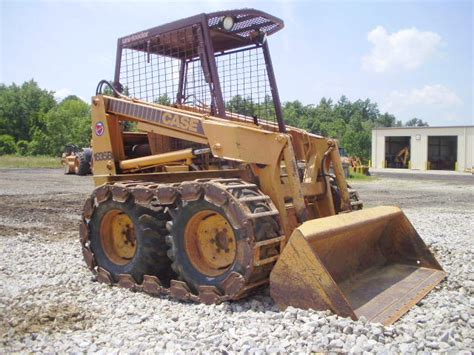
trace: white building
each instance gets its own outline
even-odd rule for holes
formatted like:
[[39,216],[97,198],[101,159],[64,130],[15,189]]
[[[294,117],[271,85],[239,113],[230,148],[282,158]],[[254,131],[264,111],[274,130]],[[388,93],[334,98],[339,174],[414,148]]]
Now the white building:
[[[449,127],[402,127],[380,128],[372,130],[372,155],[371,166],[375,168],[397,168],[421,170],[454,170],[462,172],[474,168],[474,126],[451,126]],[[409,153],[405,158],[404,148]]]

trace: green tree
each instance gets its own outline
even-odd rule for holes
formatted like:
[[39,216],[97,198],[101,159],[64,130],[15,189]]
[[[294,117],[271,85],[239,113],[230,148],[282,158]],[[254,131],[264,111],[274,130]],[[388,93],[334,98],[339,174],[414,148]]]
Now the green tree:
[[350,121],[352,116],[355,109],[355,105],[350,102],[345,96],[341,96],[341,97],[334,107],[334,114],[336,118],[343,120],[347,125]]
[[317,106],[311,105],[305,107],[308,112],[307,120],[302,128],[304,128],[308,130],[312,133],[324,135],[329,130],[330,122],[334,120],[335,116],[334,111],[334,105],[331,99],[322,98]]
[[296,100],[297,101],[287,102],[283,105],[283,109],[285,122],[289,125],[304,128],[308,120],[308,111],[307,107],[303,105],[300,101]]
[[230,100],[226,103],[226,109],[229,111],[243,115],[250,116],[248,117],[253,117],[256,113],[257,110],[256,105],[251,99],[252,98],[244,98],[240,95],[236,95]]
[[162,95],[161,95],[154,100],[154,103],[158,104],[165,105],[169,106],[172,105],[172,102],[168,95],[166,93]]
[[381,114],[376,103],[372,102],[368,99],[351,102],[347,97],[343,96],[334,104],[331,99],[322,98],[318,105],[309,105],[305,106],[297,101],[287,103],[283,106],[285,119],[287,123],[307,130],[314,133],[329,137],[338,139],[341,145],[345,147],[349,155],[357,155],[363,160],[367,161],[370,157],[371,143],[371,130],[376,127],[384,126],[386,127],[397,126],[401,126],[401,121],[396,120],[396,117],[388,113]]
[[19,140],[16,144],[16,153],[22,156],[26,155],[28,152],[29,144],[27,141],[23,140]]
[[71,99],[63,101],[56,107],[51,110],[45,115],[44,122],[44,129],[38,129],[34,132],[32,141],[29,145],[29,150],[31,154],[40,154],[59,155],[66,144],[73,143],[81,147],[90,146],[91,132],[91,127],[90,106],[79,99]]
[[[102,92],[104,94],[102,95],[113,96],[114,96],[113,90],[108,86],[104,84]],[[123,95],[126,96],[130,96],[129,89],[126,85],[125,87],[122,87],[122,92],[119,91],[121,90],[117,90]],[[109,83],[115,87],[115,83],[113,80],[109,80]]]
[[416,118],[412,118],[412,119],[407,121],[405,124],[405,126],[410,127],[425,127],[430,125],[428,123],[423,121],[420,119]]
[[386,112],[378,117],[375,121],[375,126],[378,127],[398,127],[402,126],[402,125],[401,121],[397,120],[395,116],[390,114]]
[[49,110],[56,106],[56,102],[53,95],[53,92],[41,89],[33,79],[19,86],[15,84],[8,86],[0,83],[0,134],[7,134],[13,136],[15,141],[22,140],[30,141],[35,130],[44,128],[44,117]]
[[11,135],[3,134],[1,135],[0,136],[0,155],[11,154],[15,153],[16,149],[15,142],[14,138]]
[[[377,104],[368,99],[351,102],[347,97],[343,96],[335,103],[330,99],[322,98],[317,105],[305,105],[297,100],[284,103],[282,108],[285,122],[289,125],[305,129],[313,133],[320,134],[324,136],[338,139],[341,145],[346,148],[348,154],[358,156],[364,161],[370,160],[371,146],[371,130],[376,127],[386,127],[401,126],[402,124],[395,116],[388,113],[381,114]],[[240,96],[234,96],[227,104],[227,109],[245,115],[266,118],[262,113],[270,106],[274,115],[273,103],[270,97],[262,103],[256,104],[251,99]]]
[[69,100],[78,100],[83,101],[82,99],[75,95],[70,95],[66,97],[60,102],[62,103]]

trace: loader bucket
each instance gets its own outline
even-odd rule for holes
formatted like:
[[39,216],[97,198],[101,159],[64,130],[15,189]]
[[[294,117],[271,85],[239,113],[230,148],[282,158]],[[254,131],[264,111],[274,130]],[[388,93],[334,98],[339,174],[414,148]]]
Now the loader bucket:
[[396,207],[382,206],[313,220],[305,222],[293,232],[270,276],[270,291],[272,297],[282,310],[289,306],[306,309],[324,310],[329,309],[338,314],[355,320],[363,316],[368,320],[386,325],[392,324],[421,299],[447,275],[436,260],[402,211]]

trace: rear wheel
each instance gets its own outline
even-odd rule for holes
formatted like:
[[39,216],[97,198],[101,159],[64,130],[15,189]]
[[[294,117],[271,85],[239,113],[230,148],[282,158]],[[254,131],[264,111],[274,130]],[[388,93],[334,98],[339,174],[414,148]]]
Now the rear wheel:
[[100,234],[99,236],[102,248],[105,254],[109,260],[118,265],[124,265],[130,262],[135,255],[137,248],[137,240],[135,226],[130,217],[120,209],[111,209],[105,213],[100,225]]
[[75,167],[75,174],[78,175],[83,176],[89,174],[91,169],[91,165],[89,160],[88,160],[86,155],[85,152],[80,152],[76,154]]
[[136,204],[131,194],[124,202],[114,200],[110,192],[105,200],[99,202],[87,224],[89,231],[90,247],[95,257],[98,266],[108,271],[116,282],[120,274],[130,274],[136,282],[141,283],[144,275],[153,275],[158,277],[164,284],[168,283],[173,275],[170,266],[171,262],[166,254],[166,245],[164,240],[166,233],[166,215],[163,211],[157,212]]

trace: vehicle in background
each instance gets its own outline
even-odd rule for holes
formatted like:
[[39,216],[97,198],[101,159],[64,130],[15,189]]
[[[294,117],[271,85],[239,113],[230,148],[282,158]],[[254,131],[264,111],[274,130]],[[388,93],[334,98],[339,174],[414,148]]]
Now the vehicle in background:
[[64,168],[64,173],[66,174],[87,175],[92,173],[92,148],[80,148],[73,144],[67,144],[65,148],[61,158],[61,162]]

